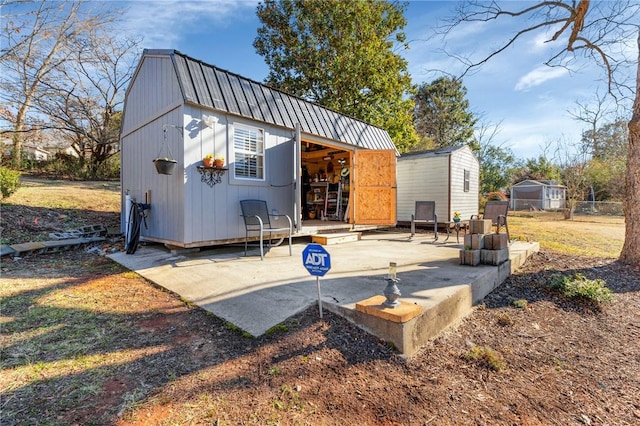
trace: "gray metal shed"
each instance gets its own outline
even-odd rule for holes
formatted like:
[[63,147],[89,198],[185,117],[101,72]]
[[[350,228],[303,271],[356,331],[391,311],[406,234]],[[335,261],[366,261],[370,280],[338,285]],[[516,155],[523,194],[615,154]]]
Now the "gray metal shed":
[[[236,242],[244,239],[244,225],[240,215],[239,200],[252,198],[266,200],[270,208],[292,217],[297,235],[313,234],[326,227],[354,229],[367,226],[387,226],[395,224],[395,171],[397,151],[386,130],[376,127],[187,56],[175,50],[147,50],[142,56],[126,94],[121,133],[122,230],[126,229],[126,194],[139,201],[149,199],[151,206],[146,228],[142,229],[141,238],[178,247],[195,247]],[[344,174],[339,180],[342,186],[345,210],[339,222],[303,220],[302,213],[307,201],[303,190],[312,178],[328,169],[329,163]],[[169,156],[177,162],[172,175],[157,175],[153,163],[155,157]],[[208,153],[226,157],[223,168],[203,167],[203,159]]]
[[527,179],[512,186],[510,190],[510,208],[513,210],[552,210],[565,208],[566,202],[566,187],[554,181],[546,180],[537,180]]

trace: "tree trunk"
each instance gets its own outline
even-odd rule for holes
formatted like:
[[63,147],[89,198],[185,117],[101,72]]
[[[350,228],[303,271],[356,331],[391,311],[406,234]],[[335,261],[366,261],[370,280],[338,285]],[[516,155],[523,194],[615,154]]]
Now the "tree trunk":
[[635,265],[640,265],[640,30],[638,37],[638,55],[639,59],[636,82],[636,91],[633,108],[633,114],[628,126],[629,128],[629,146],[628,150],[625,195],[623,206],[625,217],[625,242],[618,260],[623,263]]
[[22,163],[23,135],[25,116],[26,118],[27,109],[26,102],[20,108],[17,113],[15,123],[13,137],[13,144],[11,162],[12,166],[17,170],[21,169]]

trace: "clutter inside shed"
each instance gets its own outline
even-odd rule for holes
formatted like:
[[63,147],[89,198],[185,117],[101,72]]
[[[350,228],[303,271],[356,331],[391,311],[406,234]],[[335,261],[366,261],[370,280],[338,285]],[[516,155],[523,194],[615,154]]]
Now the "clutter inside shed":
[[302,169],[302,180],[303,220],[335,220],[348,222],[349,218],[350,172],[350,152],[348,151],[309,142],[303,142],[301,155]]

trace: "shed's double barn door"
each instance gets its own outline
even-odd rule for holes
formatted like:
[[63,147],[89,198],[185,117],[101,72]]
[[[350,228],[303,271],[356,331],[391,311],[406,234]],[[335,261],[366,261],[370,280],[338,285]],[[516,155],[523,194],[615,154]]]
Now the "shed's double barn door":
[[355,225],[396,225],[396,156],[394,150],[359,150],[354,153],[352,166],[351,170],[353,174],[352,179],[354,203],[351,207]]

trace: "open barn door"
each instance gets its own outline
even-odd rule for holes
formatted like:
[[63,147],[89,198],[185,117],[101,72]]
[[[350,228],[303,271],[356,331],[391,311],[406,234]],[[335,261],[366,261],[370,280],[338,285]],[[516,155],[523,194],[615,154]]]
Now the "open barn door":
[[392,226],[396,224],[396,156],[394,150],[358,150],[354,152],[352,168],[352,180],[354,201],[352,206],[353,222],[357,225],[388,225]]
[[301,232],[302,222],[302,203],[303,201],[301,196],[302,188],[301,190],[302,181],[301,176],[302,172],[301,157],[301,131],[300,124],[296,122],[295,131],[295,137],[293,143],[293,182],[294,180],[293,189],[294,211],[293,225],[296,233]]

